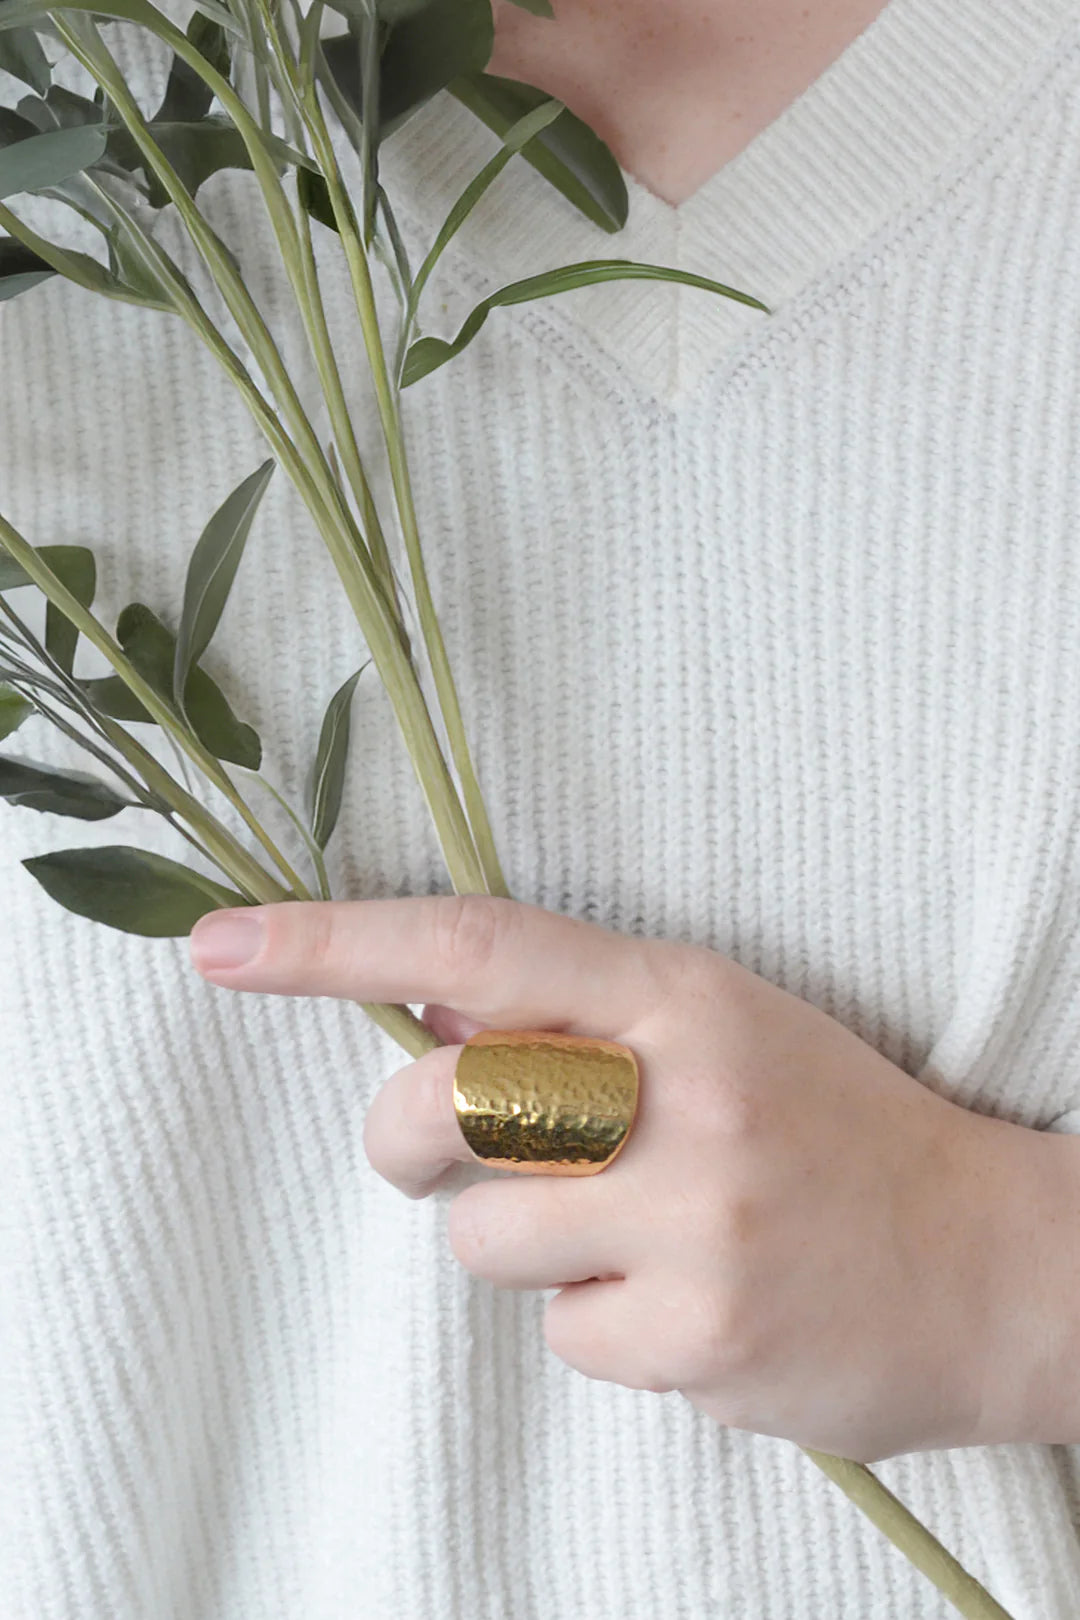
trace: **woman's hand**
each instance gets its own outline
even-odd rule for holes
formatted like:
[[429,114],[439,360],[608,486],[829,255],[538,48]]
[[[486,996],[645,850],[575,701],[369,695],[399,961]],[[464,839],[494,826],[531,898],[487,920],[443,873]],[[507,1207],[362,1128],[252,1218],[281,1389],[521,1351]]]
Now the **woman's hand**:
[[[1046,1380],[1068,1364],[1077,1310],[1055,1321],[1046,1301],[1048,1228],[1077,1211],[1075,1144],[969,1113],[930,1092],[826,1014],[711,950],[628,937],[506,899],[433,897],[352,903],[289,904],[207,915],[192,933],[193,962],[208,980],[230,988],[377,1002],[429,1002],[424,1018],[443,1040],[459,1043],[478,1027],[560,1030],[621,1040],[639,1055],[642,1085],[638,1118],[627,1145],[609,1168],[589,1178],[500,1175],[461,1190],[449,1206],[449,1245],[463,1267],[502,1288],[560,1290],[546,1306],[546,1340],[553,1351],[582,1374],[639,1389],[680,1392],[718,1421],[866,1462],[909,1450],[1067,1436],[1035,1432],[1076,1418],[1044,1413]],[[414,1199],[431,1193],[452,1163],[471,1160],[452,1107],[452,1079],[460,1045],[443,1046],[393,1074],[369,1108],[364,1143],[373,1168]]]

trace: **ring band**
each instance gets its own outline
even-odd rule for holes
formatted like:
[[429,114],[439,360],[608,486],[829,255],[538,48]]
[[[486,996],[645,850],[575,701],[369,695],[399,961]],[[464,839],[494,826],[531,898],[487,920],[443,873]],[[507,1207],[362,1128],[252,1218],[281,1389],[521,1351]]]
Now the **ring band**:
[[466,1040],[455,1069],[453,1108],[470,1151],[490,1167],[537,1175],[586,1176],[605,1170],[625,1144],[636,1116],[639,1092],[639,1071],[636,1056],[627,1046],[608,1040],[543,1031],[488,1030],[479,1031]]

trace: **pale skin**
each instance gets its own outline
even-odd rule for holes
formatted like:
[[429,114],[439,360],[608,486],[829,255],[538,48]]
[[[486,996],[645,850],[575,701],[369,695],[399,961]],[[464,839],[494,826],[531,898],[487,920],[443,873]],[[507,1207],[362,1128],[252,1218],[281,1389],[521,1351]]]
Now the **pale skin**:
[[503,0],[495,0],[496,44],[489,71],[535,84],[565,102],[606,140],[624,168],[665,201],[680,205],[800,95],[880,13],[886,0],[714,0],[574,0],[554,0],[555,20],[538,18]]
[[586,1376],[655,1392],[679,1391],[716,1421],[866,1462],[913,1450],[1017,1441],[1080,1442],[1080,1386],[1074,1354],[1080,1315],[1074,1239],[1080,1223],[1079,1143],[974,1114],[938,1097],[822,1011],[710,949],[624,935],[513,900],[443,896],[398,900],[289,904],[210,914],[192,931],[192,961],[209,981],[232,989],[366,1001],[427,1003],[424,1019],[446,1044],[396,1072],[367,1111],[363,1143],[372,1169],[414,1200],[434,1192],[454,1164],[474,1162],[453,1114],[452,1078],[463,1040],[478,1027],[557,1030],[621,1040],[640,1058],[640,1111],[626,1146],[610,1166],[588,1178],[492,1174],[456,1193],[448,1204],[448,1246],[462,1267],[499,1288],[558,1291],[544,1308],[550,1350]]
[[[445,897],[287,905],[210,914],[192,932],[192,961],[210,982],[236,990],[418,1004],[444,1046],[394,1073],[369,1107],[363,1139],[372,1170],[415,1200],[438,1189],[454,1164],[473,1162],[452,1110],[452,1077],[462,1041],[477,1028],[560,1030],[624,1041],[640,1058],[640,1112],[626,1147],[607,1169],[587,1179],[499,1174],[458,1191],[448,1204],[448,1247],[466,1270],[500,1289],[557,1290],[544,1309],[549,1349],[587,1377],[657,1392],[677,1391],[718,1422],[866,1462],[917,1450],[1011,1442],[1080,1443],[1080,1292],[1075,1257],[1080,1218],[1080,1141],[985,1118],[943,1100],[822,1011],[708,948],[630,937],[511,900]],[[682,203],[802,92],[882,10],[882,0],[633,0],[557,0],[555,24],[497,2],[495,72],[539,84],[589,120],[641,182],[674,206]]]

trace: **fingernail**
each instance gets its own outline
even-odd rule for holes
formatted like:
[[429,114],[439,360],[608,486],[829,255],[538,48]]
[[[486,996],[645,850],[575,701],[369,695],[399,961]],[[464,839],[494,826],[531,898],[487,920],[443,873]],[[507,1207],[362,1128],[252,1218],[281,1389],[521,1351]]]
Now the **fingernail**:
[[208,914],[198,921],[190,936],[191,959],[196,969],[203,972],[237,968],[253,960],[262,946],[265,931],[261,919],[248,911],[224,911]]

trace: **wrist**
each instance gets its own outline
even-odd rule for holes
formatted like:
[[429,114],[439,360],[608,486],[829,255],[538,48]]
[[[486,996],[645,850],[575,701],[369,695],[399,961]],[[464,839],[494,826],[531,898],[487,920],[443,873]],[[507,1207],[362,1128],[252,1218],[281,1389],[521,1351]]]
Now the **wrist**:
[[1080,1274],[1076,1259],[1080,1217],[1080,1140],[971,1115],[967,1175],[972,1197],[982,1286],[972,1363],[980,1369],[976,1430],[969,1444],[1035,1443],[1066,1444],[1080,1442]]

